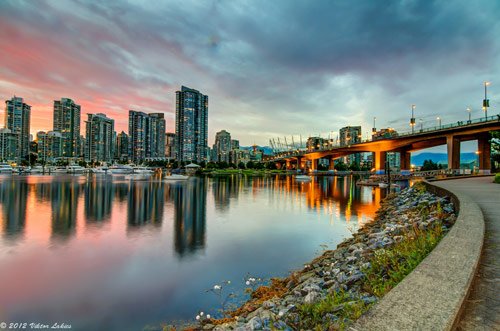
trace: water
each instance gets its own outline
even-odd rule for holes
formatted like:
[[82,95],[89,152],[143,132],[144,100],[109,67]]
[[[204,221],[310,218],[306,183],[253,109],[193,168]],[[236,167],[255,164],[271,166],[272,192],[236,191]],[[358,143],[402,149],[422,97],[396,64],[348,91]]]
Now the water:
[[235,291],[243,301],[244,277],[248,274],[258,277],[284,276],[291,270],[299,268],[321,252],[323,244],[331,248],[373,217],[383,193],[378,188],[357,187],[350,178],[319,177],[308,183],[298,183],[289,177],[252,177],[192,178],[185,182],[163,182],[156,178],[144,181],[106,177],[34,176],[0,177],[0,322],[67,323],[75,330],[139,330],[148,325],[158,325],[162,322],[193,318],[199,310],[215,314],[220,305],[216,296],[205,291],[224,280],[233,281],[226,292]]

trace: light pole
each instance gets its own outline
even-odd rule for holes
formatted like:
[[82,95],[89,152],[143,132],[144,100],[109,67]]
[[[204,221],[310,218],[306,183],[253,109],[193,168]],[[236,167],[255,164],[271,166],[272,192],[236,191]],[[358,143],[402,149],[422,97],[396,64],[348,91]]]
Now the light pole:
[[412,112],[412,116],[410,120],[410,125],[412,128],[412,135],[414,132],[415,120],[414,116],[415,104],[412,104],[411,107]]
[[420,132],[423,132],[423,119],[419,119],[420,123]]
[[373,123],[372,134],[375,134],[376,132],[376,117],[373,117]]
[[471,110],[468,106],[467,110],[468,114],[468,124],[472,123],[471,122]]
[[442,118],[438,117],[437,118],[439,129],[441,129],[441,119]]
[[487,122],[487,116],[488,118],[487,112],[489,105],[489,100],[487,98],[487,86],[490,85],[490,82],[486,81],[484,83],[485,96],[483,102],[483,109],[485,112],[485,119]]

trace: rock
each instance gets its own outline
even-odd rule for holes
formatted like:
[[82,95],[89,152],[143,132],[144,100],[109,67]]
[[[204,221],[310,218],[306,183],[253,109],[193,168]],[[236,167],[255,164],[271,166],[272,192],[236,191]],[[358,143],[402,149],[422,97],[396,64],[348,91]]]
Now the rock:
[[353,275],[346,279],[345,284],[349,286],[364,278],[366,276],[363,273],[359,272],[355,273]]
[[310,272],[303,273],[299,278],[298,283],[302,283],[308,279],[314,276],[315,276],[315,272],[313,271],[308,271]]
[[274,308],[276,306],[275,302],[271,301],[273,300],[270,300],[266,301],[262,304],[263,308],[268,309]]
[[255,317],[258,316],[260,316],[264,310],[264,308],[260,307],[255,310],[251,312],[247,315],[247,320],[249,321]]
[[291,331],[292,329],[284,322],[280,320],[279,321],[275,321],[273,324],[273,328],[272,329],[276,330]]
[[249,320],[245,326],[246,327],[250,329],[248,330],[261,330],[263,327],[263,323],[260,317],[256,316]]
[[320,292],[321,290],[321,288],[317,285],[313,283],[309,283],[305,285],[301,288],[301,291],[302,295],[306,295],[311,292]]
[[319,301],[321,296],[320,295],[318,292],[312,291],[314,292],[310,292],[305,296],[304,301],[305,304],[311,304],[315,303]]

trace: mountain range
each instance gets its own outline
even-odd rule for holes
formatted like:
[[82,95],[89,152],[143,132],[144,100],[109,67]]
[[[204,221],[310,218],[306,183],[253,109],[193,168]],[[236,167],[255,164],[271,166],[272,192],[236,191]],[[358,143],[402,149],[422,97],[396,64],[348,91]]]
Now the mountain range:
[[[448,163],[447,153],[434,153],[424,152],[419,154],[411,156],[411,164],[418,166],[422,166],[425,160],[431,160],[436,163]],[[460,159],[462,163],[468,163],[477,160],[477,155],[473,152],[466,153],[461,153]]]
[[[447,157],[447,153],[440,153],[425,152],[418,154],[411,156],[411,164],[418,166],[422,166],[425,160],[431,160],[436,163],[447,163],[448,161]],[[477,160],[477,155],[473,152],[469,152],[465,153],[461,153],[461,163],[466,163],[471,162]],[[272,148],[268,146],[257,146],[257,149],[262,150],[265,155],[272,155]],[[251,150],[254,148],[251,146],[241,146],[240,148],[244,150]]]

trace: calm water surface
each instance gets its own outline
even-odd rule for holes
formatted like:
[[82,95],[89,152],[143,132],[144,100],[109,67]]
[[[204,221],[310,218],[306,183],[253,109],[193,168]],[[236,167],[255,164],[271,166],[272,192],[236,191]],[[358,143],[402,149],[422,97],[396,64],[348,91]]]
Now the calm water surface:
[[284,276],[291,270],[300,268],[321,251],[323,245],[333,248],[353,231],[373,217],[382,194],[378,188],[357,187],[350,178],[320,177],[309,183],[298,183],[289,177],[254,177],[192,178],[186,182],[163,182],[157,178],[144,181],[113,177],[17,176],[0,178],[0,321],[13,322],[62,323],[71,324],[74,330],[140,330],[147,325],[158,325],[162,322],[193,318],[199,310],[214,314],[219,306],[217,296],[205,291],[223,280],[232,280],[231,289],[243,300],[244,278],[247,274],[258,277]]

